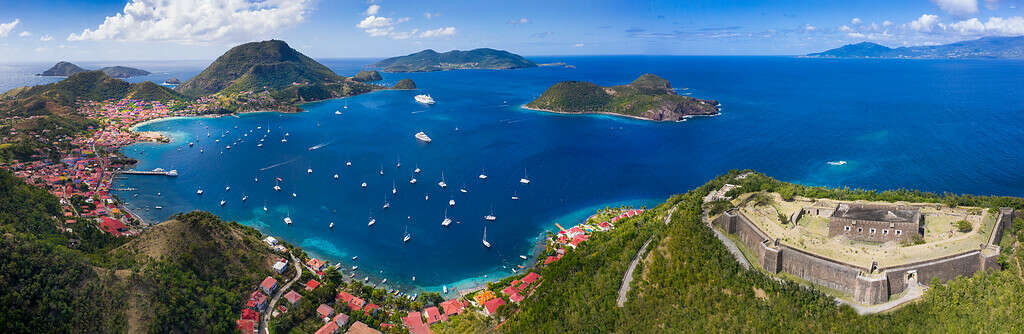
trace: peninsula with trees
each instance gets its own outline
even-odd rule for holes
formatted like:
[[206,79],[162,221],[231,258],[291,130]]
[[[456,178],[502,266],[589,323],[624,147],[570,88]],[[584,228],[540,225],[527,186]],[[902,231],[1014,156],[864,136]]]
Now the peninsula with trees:
[[372,66],[380,69],[385,72],[428,72],[461,69],[490,69],[499,70],[538,67],[535,63],[519,55],[506,51],[487,48],[479,48],[467,51],[456,50],[440,53],[430,49],[407,55],[385,59],[374,64]]
[[527,109],[568,114],[608,114],[655,121],[677,121],[694,116],[712,116],[720,113],[718,101],[677,95],[668,81],[654,74],[643,74],[631,83],[624,85],[604,87],[588,82],[576,81],[568,81],[560,82],[550,87],[539,97],[523,107]]
[[[45,71],[36,75],[41,76],[70,76],[77,73],[90,71],[69,62],[61,61]],[[99,70],[114,78],[128,78],[138,76],[143,76],[151,74],[150,72],[144,70],[122,66],[111,66],[109,67],[104,67]]]
[[851,44],[817,53],[812,53],[805,56],[811,58],[901,58],[924,59],[964,59],[983,58],[1016,59],[1024,58],[1024,35],[1014,37],[988,37],[939,45],[914,46],[891,48],[871,42],[864,42]]

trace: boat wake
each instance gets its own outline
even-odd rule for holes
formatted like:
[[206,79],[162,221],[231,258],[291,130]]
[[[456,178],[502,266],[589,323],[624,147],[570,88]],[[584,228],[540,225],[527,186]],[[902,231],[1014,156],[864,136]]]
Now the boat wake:
[[259,169],[261,171],[263,171],[278,167],[295,161],[297,160],[297,158],[293,158],[293,159],[283,162],[264,167]]
[[828,161],[827,164],[833,166],[839,166],[847,164],[847,162],[843,160],[839,160],[841,161]]
[[322,143],[309,147],[308,150],[311,151],[322,148],[329,145],[333,143],[335,141],[330,141]]
[[427,111],[429,110],[418,110],[420,111],[415,111],[411,112],[411,114],[415,114],[422,113]]

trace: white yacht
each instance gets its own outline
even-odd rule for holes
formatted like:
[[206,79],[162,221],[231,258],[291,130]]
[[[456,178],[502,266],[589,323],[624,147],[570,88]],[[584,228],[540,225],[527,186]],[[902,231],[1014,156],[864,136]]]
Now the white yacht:
[[446,188],[446,185],[447,187],[445,180],[444,173],[443,170],[441,174],[442,180],[438,182],[438,186],[442,188]]
[[414,99],[416,102],[424,104],[434,104],[435,102],[433,98],[430,95],[426,94],[415,95]]
[[414,170],[414,173],[420,173],[421,171],[422,170],[418,167],[418,163]]
[[243,195],[241,199],[244,203],[246,201],[248,197],[247,195]]
[[282,139],[281,140],[282,143],[286,143],[287,141],[288,140],[284,138]]
[[372,217],[369,221],[367,226],[369,227],[374,225],[376,222],[377,221],[373,218]]
[[490,221],[495,221],[496,219],[496,217],[493,212],[493,207],[492,210],[490,214],[485,216],[484,217],[485,220]]
[[525,168],[524,171],[524,177],[520,179],[520,183],[525,184],[529,184],[530,182],[526,175]]
[[414,184],[418,181],[417,180],[414,175],[409,181],[410,184]]
[[330,222],[329,227],[329,228],[333,228],[334,224],[334,222]]
[[478,178],[482,180],[487,179],[488,176],[484,173],[486,172],[482,170],[478,177]]
[[333,177],[335,179],[339,179],[339,175],[338,174],[334,174]]
[[263,211],[266,212],[268,211],[268,209],[264,204],[263,209]]
[[486,226],[484,226],[484,230],[482,239],[482,243],[485,247],[490,248],[491,246],[491,245],[486,239]]
[[231,191],[230,190],[230,186],[226,186],[225,188],[225,192]]
[[261,147],[264,145],[262,143],[258,143],[257,147]]
[[281,189],[282,188],[278,185],[276,185],[272,188],[276,191],[280,191]]
[[203,190],[200,188],[199,188],[196,193],[198,194],[196,195],[201,195],[203,194]]
[[307,174],[311,174],[312,173],[312,169],[310,168],[307,169]]
[[425,194],[425,200],[429,200],[429,194]]
[[284,220],[285,223],[289,225],[293,223],[292,222],[291,218],[286,216],[283,220]]
[[219,202],[220,206],[224,206],[226,204],[226,200],[222,200]]
[[464,188],[460,188],[460,192],[463,193],[467,193],[468,191]]
[[415,138],[421,141],[428,143],[430,143],[432,140],[428,135],[421,131],[415,134]]
[[336,115],[340,115],[342,114],[340,110],[336,110],[334,114]]
[[352,166],[352,162],[351,161],[347,161],[346,164],[346,166],[350,166],[348,167]]
[[383,166],[382,164],[381,167],[379,170],[379,175],[384,175]]
[[397,194],[397,188],[394,181],[393,182],[393,186],[392,193],[393,195]]
[[449,203],[450,207],[454,207],[455,205],[455,201],[452,197],[448,203]]
[[408,230],[406,225],[405,232],[403,239],[403,243],[408,242],[411,238],[411,234],[408,233]]
[[447,215],[447,210],[446,208],[443,220],[441,224],[441,225],[446,227],[446,226],[450,225],[452,221]]
[[366,188],[367,187],[367,183],[366,182],[362,182],[361,185],[362,188]]
[[292,194],[293,198],[297,197],[297,193],[293,192]]

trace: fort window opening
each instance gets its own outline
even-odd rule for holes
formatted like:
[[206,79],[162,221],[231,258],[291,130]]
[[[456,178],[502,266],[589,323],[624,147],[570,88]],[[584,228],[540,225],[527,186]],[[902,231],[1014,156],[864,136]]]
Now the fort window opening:
[[858,233],[862,233],[863,232],[863,228],[859,227],[858,227],[857,231]]
[[901,235],[902,230],[895,230],[895,235]]
[[883,229],[882,232],[883,235],[887,235],[889,231],[888,229]]
[[871,228],[870,230],[869,228],[869,232],[870,234],[874,234],[876,233],[876,229],[875,228]]
[[850,231],[851,229],[851,227],[849,226],[845,226],[844,229],[846,231]]

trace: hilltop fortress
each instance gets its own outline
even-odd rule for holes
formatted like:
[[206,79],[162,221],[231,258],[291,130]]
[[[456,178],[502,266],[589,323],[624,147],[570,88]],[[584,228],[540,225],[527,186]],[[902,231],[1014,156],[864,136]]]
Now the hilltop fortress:
[[[740,245],[750,263],[772,274],[786,273],[826,288],[841,298],[868,305],[881,304],[919,284],[927,285],[934,279],[944,282],[960,276],[970,276],[979,271],[998,268],[999,242],[1003,230],[1011,224],[1015,213],[1011,208],[1002,208],[995,212],[978,208],[949,208],[936,204],[915,204],[897,205],[886,203],[849,202],[829,200],[778,202],[768,205],[751,205],[738,195],[734,202],[737,206],[712,219],[710,223],[728,234]],[[957,221],[967,221],[974,227],[969,233],[946,226],[956,226]],[[781,217],[787,217],[789,222],[780,222]]]

